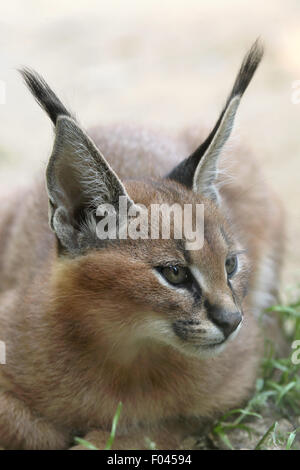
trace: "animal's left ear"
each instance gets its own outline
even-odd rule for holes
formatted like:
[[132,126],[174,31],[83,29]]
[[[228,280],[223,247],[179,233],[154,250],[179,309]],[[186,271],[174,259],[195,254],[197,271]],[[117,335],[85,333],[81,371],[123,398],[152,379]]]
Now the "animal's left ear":
[[223,147],[230,135],[233,126],[235,115],[239,105],[241,97],[249,84],[259,63],[263,55],[263,48],[257,39],[245,57],[243,61],[231,92],[216,124],[206,140],[196,149],[194,153],[171,171],[166,177],[179,182],[197,193],[202,194],[218,203],[218,192],[215,183],[218,172],[218,161]]

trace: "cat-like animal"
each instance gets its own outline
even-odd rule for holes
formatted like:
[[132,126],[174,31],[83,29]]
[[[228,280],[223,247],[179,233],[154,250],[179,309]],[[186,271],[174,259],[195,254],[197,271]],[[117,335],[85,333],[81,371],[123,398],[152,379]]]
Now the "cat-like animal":
[[[283,249],[283,223],[281,206],[262,178],[259,167],[244,143],[227,150],[224,146],[229,137],[240,101],[262,57],[262,47],[257,41],[245,57],[226,103],[213,129],[199,146],[200,134],[185,132],[172,139],[160,133],[123,125],[93,128],[88,135],[41,77],[29,69],[21,71],[26,83],[36,99],[52,120],[55,130],[54,148],[48,164],[45,183],[42,177],[25,188],[8,191],[1,197],[0,222],[0,340],[6,344],[6,364],[0,365],[0,446],[9,449],[64,449],[74,445],[74,436],[81,436],[103,450],[110,433],[112,420],[120,401],[123,405],[114,445],[116,449],[142,449],[147,447],[146,437],[154,441],[158,449],[177,449],[184,437],[197,432],[204,421],[242,403],[252,391],[262,350],[262,338],[258,324],[258,316],[262,309],[271,305],[277,289]],[[147,209],[154,204],[204,205],[204,240],[201,249],[190,250],[186,238],[100,239],[97,232],[97,206],[108,203],[118,212],[118,198],[123,197],[129,209],[142,203]],[[231,180],[222,174],[229,161]]]

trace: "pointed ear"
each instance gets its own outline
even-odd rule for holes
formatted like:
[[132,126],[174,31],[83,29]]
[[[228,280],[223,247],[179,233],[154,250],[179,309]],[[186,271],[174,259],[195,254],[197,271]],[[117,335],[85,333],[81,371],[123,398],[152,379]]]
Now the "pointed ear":
[[242,96],[249,84],[263,55],[263,49],[258,39],[253,45],[245,57],[243,61],[231,92],[215,126],[205,141],[196,149],[194,153],[171,171],[166,177],[179,182],[196,192],[201,194],[217,202],[219,197],[217,189],[215,185],[218,173],[218,161],[223,148],[230,135],[233,126],[235,115],[239,105]]
[[84,238],[86,234],[81,230],[89,225],[94,232],[91,236],[96,236],[96,210],[99,204],[112,204],[117,210],[120,196],[126,196],[129,205],[133,204],[122,183],[91,140],[72,118],[62,116],[57,119],[56,130],[56,136],[53,151],[47,168],[46,177],[49,200],[49,218],[50,226],[55,233],[63,246],[70,251],[78,251],[85,242]]
[[87,246],[98,242],[96,232],[96,210],[99,204],[111,204],[118,210],[119,196],[125,196],[129,206],[133,204],[122,183],[92,141],[71,116],[64,106],[42,78],[34,72],[28,69],[21,71],[26,83],[38,102],[45,110],[55,125],[55,139],[53,151],[49,161],[46,173],[46,180],[49,199],[49,220],[51,229],[55,232],[58,239],[60,249],[72,253],[79,253]]

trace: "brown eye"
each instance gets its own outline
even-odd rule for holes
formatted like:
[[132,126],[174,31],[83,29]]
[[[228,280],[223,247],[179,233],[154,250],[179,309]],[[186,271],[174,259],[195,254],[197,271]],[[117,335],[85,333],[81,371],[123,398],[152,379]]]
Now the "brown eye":
[[226,259],[225,266],[228,277],[232,277],[235,273],[237,269],[238,263],[237,257],[236,255],[232,255]]
[[162,275],[166,278],[166,280],[172,284],[176,285],[178,284],[182,284],[188,281],[189,277],[187,268],[179,266],[171,266],[167,267],[163,267],[161,270]]

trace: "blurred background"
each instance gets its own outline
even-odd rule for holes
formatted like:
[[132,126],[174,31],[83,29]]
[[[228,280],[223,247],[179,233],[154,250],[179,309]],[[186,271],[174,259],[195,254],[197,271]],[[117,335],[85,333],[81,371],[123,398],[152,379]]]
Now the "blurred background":
[[286,208],[288,225],[288,240],[283,285],[293,284],[300,281],[300,185],[299,181],[300,163],[300,4],[299,0],[246,1],[236,0],[135,0],[85,1],[53,0],[49,2],[38,0],[17,1],[1,2],[0,35],[0,185],[29,180],[38,168],[44,168],[52,146],[52,127],[50,121],[38,107],[22,83],[16,69],[23,65],[33,67],[43,75],[69,108],[73,110],[84,127],[117,121],[137,122],[174,132],[190,124],[209,126],[213,124],[223,104],[244,54],[256,37],[261,36],[266,50],[264,59],[241,104],[233,137],[249,142],[264,171],[266,181],[275,188]]

